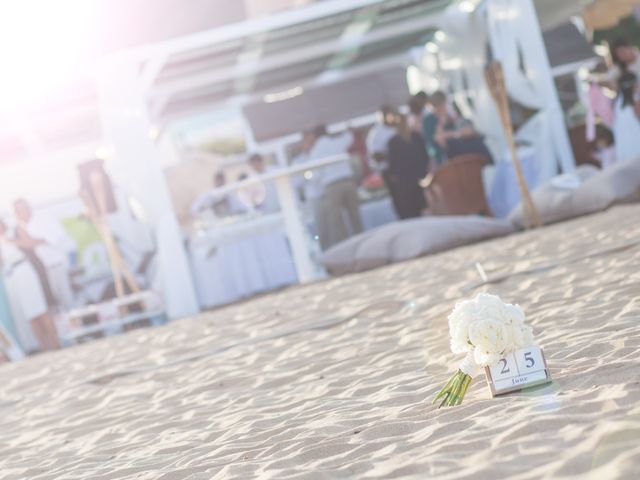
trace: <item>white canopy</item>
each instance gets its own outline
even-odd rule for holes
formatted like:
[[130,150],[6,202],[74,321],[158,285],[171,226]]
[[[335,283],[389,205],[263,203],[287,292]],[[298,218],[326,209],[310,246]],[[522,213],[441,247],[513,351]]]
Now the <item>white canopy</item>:
[[[163,153],[156,141],[158,127],[224,104],[247,105],[271,96],[288,95],[293,90],[308,90],[387,70],[395,65],[403,65],[411,47],[424,45],[426,39],[453,17],[452,12],[465,12],[496,0],[349,0],[326,0],[295,10],[128,50],[109,59],[98,78],[98,88],[90,81],[70,90],[68,96],[29,116],[28,126],[10,132],[5,138],[4,148],[11,149],[5,157],[17,158],[21,154],[46,156],[52,150],[66,146],[107,142],[115,152],[112,166],[119,180],[127,185],[147,209],[155,225],[161,270],[164,274],[163,288],[171,316],[182,316],[193,312],[197,308],[181,237],[158,159]],[[537,0],[544,26],[555,26],[580,10],[587,0]]]
[[[411,47],[422,44],[424,39],[443,24],[445,9],[456,2],[451,0],[327,0],[298,9],[161,41],[142,47],[135,47],[120,53],[136,60],[147,89],[151,121],[156,125],[164,125],[178,118],[184,118],[215,109],[222,103],[246,104],[261,100],[266,94],[284,92],[295,87],[309,88],[333,83],[406,64],[409,58],[406,54]],[[24,113],[24,121],[9,119],[0,123],[0,162],[8,162],[84,145],[95,148],[101,141],[100,115],[95,80],[85,77],[61,92],[56,99]],[[549,29],[567,21],[569,17],[580,13],[591,0],[535,0],[542,28]],[[180,18],[180,28],[165,32],[165,36],[197,30],[207,24],[202,19],[207,0],[198,0],[197,8],[185,10],[185,2],[163,2],[162,11]],[[148,33],[147,38],[163,38]]]

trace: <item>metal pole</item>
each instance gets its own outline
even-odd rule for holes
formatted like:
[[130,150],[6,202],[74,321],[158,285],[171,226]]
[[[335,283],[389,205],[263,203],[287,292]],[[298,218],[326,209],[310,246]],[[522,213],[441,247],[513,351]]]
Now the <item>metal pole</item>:
[[[299,213],[297,200],[291,184],[291,177],[288,175],[283,175],[275,178],[274,180],[284,221],[286,232],[288,236],[299,283],[307,283],[318,279],[317,270],[311,255],[310,244],[310,239],[307,231]],[[275,149],[279,166],[286,166],[286,161],[284,147],[285,146]]]

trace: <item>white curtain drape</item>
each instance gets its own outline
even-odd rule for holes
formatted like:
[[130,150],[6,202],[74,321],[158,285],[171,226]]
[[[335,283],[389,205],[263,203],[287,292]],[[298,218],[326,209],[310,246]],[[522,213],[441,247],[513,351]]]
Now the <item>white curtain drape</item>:
[[558,173],[559,160],[555,147],[557,143],[549,123],[558,115],[562,124],[562,113],[554,102],[549,97],[548,87],[541,76],[550,73],[543,70],[532,53],[533,47],[530,43],[531,22],[536,22],[536,18],[526,14],[523,0],[492,0],[486,4],[486,24],[494,58],[502,64],[507,90],[511,99],[528,108],[537,110],[537,114],[528,120],[517,132],[516,137],[517,142],[530,144],[535,151],[537,178],[538,183],[546,181]]
[[524,107],[537,111],[516,133],[516,141],[530,145],[535,152],[537,180],[542,183],[557,173],[561,164],[564,170],[572,169],[574,164],[562,113],[548,63],[546,51],[537,23],[537,15],[531,0],[487,0],[471,15],[452,8],[447,14],[442,28],[446,37],[438,42],[441,69],[440,74],[446,79],[445,83],[450,86],[457,105],[473,122],[477,130],[485,135],[487,145],[497,161],[509,160],[501,124],[494,102],[486,85],[484,73],[489,48],[494,59],[500,61],[503,67],[508,95],[511,99]]
[[459,11],[447,16],[443,29],[446,33],[446,39],[439,44],[440,50],[439,55],[442,68],[440,73],[445,76],[453,91],[453,98],[463,114],[472,121],[476,129],[485,136],[485,142],[495,159],[500,159],[503,155],[506,145],[497,110],[485,81],[486,51],[488,41],[486,24],[481,16],[471,15]]
[[[512,0],[493,0],[487,4],[487,25],[494,58],[501,63],[504,71],[507,88],[510,97],[522,105],[532,109],[539,109],[543,107],[542,95],[534,83],[526,74],[526,57],[520,34],[527,25],[520,25],[525,19]],[[521,55],[525,66],[525,72],[521,68]]]

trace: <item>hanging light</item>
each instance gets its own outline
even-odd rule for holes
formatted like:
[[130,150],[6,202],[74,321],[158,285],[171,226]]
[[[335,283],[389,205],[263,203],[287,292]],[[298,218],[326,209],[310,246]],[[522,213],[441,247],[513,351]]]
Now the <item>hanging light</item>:
[[302,95],[304,89],[300,86],[298,86],[293,88],[279,92],[267,94],[263,97],[264,103],[273,103],[286,100]]

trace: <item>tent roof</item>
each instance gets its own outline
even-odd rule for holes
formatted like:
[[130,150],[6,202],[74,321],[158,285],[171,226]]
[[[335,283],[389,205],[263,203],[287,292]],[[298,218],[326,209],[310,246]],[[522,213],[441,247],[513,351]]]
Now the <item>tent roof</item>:
[[[260,142],[311,129],[319,125],[331,124],[370,114],[384,104],[398,107],[405,103],[409,95],[404,67],[392,67],[385,71],[359,76],[333,84],[311,87],[302,94],[286,100],[271,103],[259,101],[246,105],[243,110],[252,130],[255,140]],[[271,120],[277,118],[277,123]]]
[[[325,0],[298,9],[167,40],[147,46],[138,47],[123,53],[139,60],[141,76],[149,88],[148,102],[153,121],[161,125],[182,117],[213,109],[223,101],[243,105],[261,101],[266,94],[278,94],[297,87],[310,91],[339,82],[350,82],[355,77],[389,71],[391,67],[401,65],[411,47],[422,44],[441,22],[444,11],[455,0]],[[0,151],[2,160],[23,157],[26,152],[45,151],[100,140],[100,118],[95,85],[87,79],[59,97],[56,102],[24,115],[30,121],[26,131],[17,130],[8,122],[9,128],[0,128]],[[535,0],[542,18],[554,19],[576,13],[589,0],[574,0],[562,2],[562,9],[555,0]],[[551,14],[554,8],[559,12],[555,17]]]
[[206,35],[196,35],[191,39],[158,47],[154,53],[156,61],[152,84],[151,113],[158,118],[167,119],[189,113],[200,105],[218,103],[232,97],[254,98],[311,82],[327,83],[322,79],[340,80],[344,72],[364,65],[405,54],[412,47],[423,44],[438,23],[438,14],[450,4],[452,0],[356,0],[348,2],[334,0],[325,2],[270,18],[247,22],[240,27],[212,31],[209,39]]
[[594,60],[598,58],[593,47],[573,23],[568,22],[544,32],[543,37],[549,57],[550,64],[554,73],[567,73],[565,67],[569,67]]

